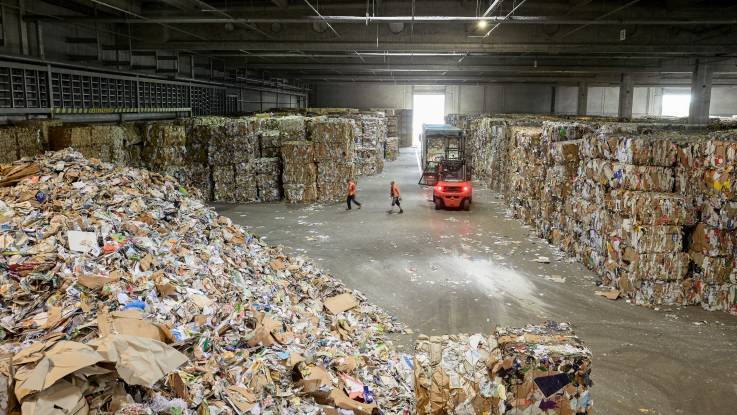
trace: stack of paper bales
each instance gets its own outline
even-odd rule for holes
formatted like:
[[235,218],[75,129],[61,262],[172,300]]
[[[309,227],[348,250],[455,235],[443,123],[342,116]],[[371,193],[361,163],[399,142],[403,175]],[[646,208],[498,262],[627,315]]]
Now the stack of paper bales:
[[[36,150],[41,151],[37,154],[40,154],[49,149],[49,131],[51,127],[57,127],[63,125],[62,121],[58,119],[34,119],[22,120],[14,122],[14,126],[19,127],[36,129],[40,129],[40,146],[36,147]],[[131,123],[126,125],[132,125]]]
[[310,120],[308,127],[308,134],[313,146],[313,156],[318,168],[317,179],[318,201],[323,202],[329,202],[341,200],[345,197],[346,192],[347,180],[355,178],[356,170],[354,162],[355,157],[355,124],[353,120],[345,118],[336,118],[318,117]]
[[356,138],[356,158],[355,158],[357,173],[361,175],[374,175],[382,172],[384,165],[384,152],[387,135],[387,129],[386,118],[383,113],[379,112],[355,114],[350,116],[355,120],[359,132]]
[[399,128],[398,115],[397,111],[393,109],[386,109],[384,111],[387,121],[387,137],[398,137],[399,132]]
[[693,291],[700,289],[702,307],[711,310],[723,310],[737,315],[737,264],[735,260],[737,253],[737,142],[732,132],[715,132],[706,137],[700,137],[681,147],[678,156],[676,171],[676,189],[694,204],[699,222],[694,227],[687,230],[688,254],[694,266],[694,274],[701,286],[694,285]]
[[43,153],[44,147],[42,140],[41,129],[33,127],[5,127],[0,129],[0,162],[5,163],[9,163],[24,157],[32,157]]
[[683,227],[694,225],[695,218],[692,203],[684,196],[674,193],[674,167],[678,146],[666,136],[633,134],[616,128],[604,128],[585,139],[582,148],[582,160],[577,185],[584,202],[595,207],[589,222],[585,217],[588,209],[581,209],[578,220],[589,224],[588,233],[598,238],[589,238],[589,248],[597,250],[594,260],[587,264],[601,274],[603,283],[618,289],[639,304],[691,304],[698,301],[691,292],[691,282],[688,278],[689,258],[683,250]]
[[280,152],[280,147],[281,141],[280,134],[279,130],[273,129],[263,129],[259,131],[258,135],[259,147],[259,154],[263,157],[277,157]]
[[481,334],[440,336],[431,337],[419,336],[416,345],[414,359],[414,372],[416,404],[416,413],[425,415],[444,414],[536,414],[540,413],[561,414],[573,414],[585,409],[589,411],[593,405],[589,389],[592,385],[591,374],[591,352],[565,323],[547,322],[541,325],[530,325],[523,328],[498,328],[493,335],[487,336]]
[[71,125],[66,125],[51,127],[49,131],[49,145],[54,151],[69,147],[73,147],[89,158],[95,158],[105,162],[110,162],[123,165],[135,165],[137,161],[130,158],[136,153],[130,151],[129,144],[133,147],[140,142],[140,137],[133,136],[129,138],[131,131],[118,125],[107,124],[93,125]]
[[466,152],[471,165],[474,179],[478,180],[484,185],[498,192],[505,193],[509,182],[507,177],[509,170],[508,162],[510,158],[509,151],[511,136],[509,123],[505,120],[500,118],[480,117],[472,121],[467,132]]
[[258,200],[258,195],[254,171],[251,161],[259,155],[259,146],[258,131],[259,121],[253,117],[243,118],[234,118],[209,117],[201,121],[201,126],[206,127],[204,133],[208,135],[208,160],[211,167],[213,187],[213,197],[215,201],[232,202],[249,202]]
[[391,136],[387,138],[385,153],[385,159],[390,161],[394,161],[398,158],[399,152],[399,138],[395,136]]
[[541,141],[542,129],[535,127],[513,127],[511,132],[512,136],[512,147],[509,153],[509,163],[508,167],[509,187],[505,197],[515,216],[527,224],[534,225],[540,214],[540,206],[542,187],[544,182],[541,178],[545,172],[543,160]]
[[282,180],[285,199],[291,203],[311,203],[317,201],[317,166],[315,163],[314,148],[311,142],[305,141],[293,141],[281,143],[281,153],[283,165]]
[[183,126],[165,122],[153,122],[145,124],[142,158],[145,164],[152,170],[166,174],[171,174],[170,171],[177,171],[174,175],[179,181],[184,177],[179,177],[186,166],[186,157],[187,153],[185,128]]
[[280,142],[295,141],[299,141],[306,140],[307,136],[307,118],[302,116],[295,115],[276,118],[276,128],[279,132],[279,136]]
[[2,128],[0,131],[0,163],[10,163],[18,159],[18,148],[16,136],[14,128]]
[[579,152],[583,137],[593,133],[593,129],[588,125],[577,123],[547,122],[543,124],[541,140],[545,168],[543,188],[541,194],[541,211],[537,223],[540,236],[557,245],[561,245],[570,229],[568,220],[564,213],[564,207],[567,200],[572,194],[574,181],[576,177],[580,162]]
[[281,198],[281,160],[277,157],[261,158],[254,159],[252,163],[254,171],[257,190],[259,200],[263,202],[268,202],[279,201]]

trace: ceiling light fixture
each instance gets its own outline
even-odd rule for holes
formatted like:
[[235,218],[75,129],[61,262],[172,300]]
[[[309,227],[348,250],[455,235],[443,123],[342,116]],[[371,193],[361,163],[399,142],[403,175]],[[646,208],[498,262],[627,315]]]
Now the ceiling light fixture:
[[485,20],[479,20],[477,24],[477,27],[482,30],[487,28],[488,26],[488,22]]

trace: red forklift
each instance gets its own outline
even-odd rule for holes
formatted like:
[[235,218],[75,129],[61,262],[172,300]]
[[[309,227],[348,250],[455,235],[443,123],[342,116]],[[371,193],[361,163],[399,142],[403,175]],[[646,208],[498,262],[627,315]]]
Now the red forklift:
[[473,192],[471,180],[471,169],[466,160],[465,153],[465,138],[464,131],[453,126],[442,124],[424,124],[421,140],[422,167],[423,171],[419,184],[423,186],[432,187],[432,200],[436,210],[447,208],[458,208],[468,211],[471,207]]

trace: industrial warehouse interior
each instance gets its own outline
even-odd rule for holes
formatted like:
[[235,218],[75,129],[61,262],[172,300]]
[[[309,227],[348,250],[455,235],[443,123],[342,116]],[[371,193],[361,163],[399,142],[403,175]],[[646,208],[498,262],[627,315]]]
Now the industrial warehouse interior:
[[737,2],[717,0],[0,0],[0,414],[67,415],[351,415],[736,414],[737,388]]

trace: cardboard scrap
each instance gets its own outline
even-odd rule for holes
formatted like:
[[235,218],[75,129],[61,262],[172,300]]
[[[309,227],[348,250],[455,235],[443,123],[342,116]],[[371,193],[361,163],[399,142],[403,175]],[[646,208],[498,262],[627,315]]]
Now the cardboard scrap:
[[232,385],[228,387],[225,392],[228,399],[237,409],[243,413],[249,412],[257,403],[258,401],[256,394],[244,387]]
[[340,313],[351,309],[359,305],[359,303],[353,295],[349,293],[342,294],[325,299],[324,304],[325,306],[331,314],[336,315]]
[[93,290],[97,290],[103,288],[105,284],[112,283],[118,281],[119,277],[113,275],[109,276],[95,275],[83,274],[78,277],[78,283],[88,288]]
[[595,291],[596,295],[604,297],[610,300],[614,300],[618,299],[620,295],[620,291],[618,290],[610,290],[606,291]]
[[283,330],[283,323],[267,315],[261,315],[261,317],[257,319],[257,323],[252,337],[246,342],[249,346],[254,347],[259,345],[270,346],[277,344],[284,344],[290,335],[290,333],[281,331]]
[[93,232],[86,232],[69,230],[67,233],[69,249],[76,252],[86,253],[98,246],[97,241],[97,235]]
[[24,415],[85,415],[90,411],[87,402],[82,394],[82,389],[65,380],[63,380],[43,391],[26,400],[22,403],[21,410]]
[[130,385],[139,385],[150,387],[160,379],[188,361],[187,357],[173,348],[160,341],[142,337],[123,335],[111,335],[104,338],[93,340],[90,344],[96,347],[99,354],[107,361],[116,363],[116,369],[120,378]]
[[93,348],[84,344],[70,341],[61,341],[48,350],[43,357],[31,371],[23,367],[16,372],[16,383],[15,390],[16,396],[20,401],[29,394],[47,389],[63,377],[76,371],[104,360]]
[[97,322],[100,333],[100,337],[104,337],[113,334],[144,337],[159,341],[165,341],[167,337],[164,328],[160,326],[145,320],[141,311],[133,308],[109,313],[104,307],[98,314]]

